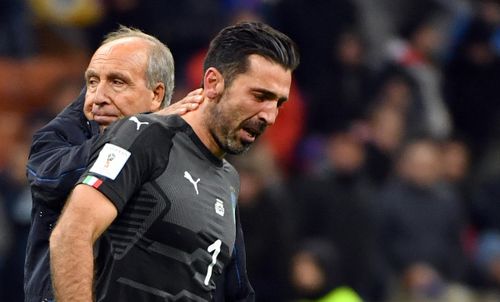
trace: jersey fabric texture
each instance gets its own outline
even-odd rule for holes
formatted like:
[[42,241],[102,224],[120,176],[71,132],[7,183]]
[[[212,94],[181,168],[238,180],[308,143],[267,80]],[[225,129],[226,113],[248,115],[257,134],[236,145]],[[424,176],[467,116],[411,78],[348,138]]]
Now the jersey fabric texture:
[[80,181],[92,186],[108,197],[118,211],[117,217],[99,240],[96,262],[96,301],[212,301],[216,287],[215,278],[220,275],[225,265],[230,262],[236,235],[236,203],[239,186],[239,179],[236,171],[227,161],[217,158],[206,148],[186,122],[178,116],[162,116],[149,114],[123,119],[107,129],[92,151],[90,169],[84,173]]
[[[46,125],[37,131],[34,135],[27,167],[27,174],[32,194],[33,206],[32,210],[30,231],[27,246],[25,266],[25,302],[31,302],[50,301],[54,299],[50,273],[49,242],[50,234],[61,212],[63,206],[70,192],[86,168],[90,155],[91,148],[99,136],[99,129],[97,123],[87,120],[83,113],[85,94],[85,88],[73,102],[55,118]],[[254,292],[247,278],[243,234],[236,214],[237,226],[236,241],[231,261],[226,267],[222,276],[217,277],[217,287],[215,301],[219,302],[230,301],[254,301]]]

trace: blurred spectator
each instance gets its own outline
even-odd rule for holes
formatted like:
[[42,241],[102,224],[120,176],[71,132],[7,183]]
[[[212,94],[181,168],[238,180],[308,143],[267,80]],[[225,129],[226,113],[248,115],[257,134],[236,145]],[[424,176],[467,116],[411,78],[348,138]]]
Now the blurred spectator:
[[[348,28],[353,28],[357,24],[358,16],[357,8],[353,2],[349,0],[339,0],[335,1],[325,0],[321,0],[312,2],[305,0],[288,0],[284,1],[277,1],[270,15],[270,22],[275,23],[276,27],[289,34],[292,39],[301,47],[301,68],[297,70],[297,76],[299,81],[314,100],[315,85],[325,85],[316,79],[322,79],[324,75],[330,73],[330,70],[324,68],[325,60],[330,60],[339,34]],[[318,60],[319,55],[322,59]]]
[[[74,13],[83,18],[86,13],[80,15],[80,11],[93,10],[94,5],[84,6],[88,2],[93,2],[97,0],[88,0],[70,1],[64,5],[58,2],[45,0],[17,1],[7,0],[0,3],[0,77],[10,80],[0,82],[0,111],[12,111],[22,114],[29,114],[42,108],[52,99],[52,91],[56,84],[60,84],[63,80],[71,82],[75,79],[81,79],[88,53],[84,41],[77,41],[81,35],[82,29],[77,27],[78,22],[65,15]],[[14,29],[8,29],[6,25],[13,21],[16,25]],[[2,48],[9,48],[13,54],[3,53]]]
[[101,1],[97,0],[76,0],[68,1],[63,5],[58,2],[47,0],[30,0],[29,3],[35,15],[40,21],[56,25],[56,24],[60,25],[73,27],[74,26],[85,26],[97,22],[102,16],[102,8]]
[[72,53],[78,53],[83,51],[88,54],[90,48],[88,39],[84,32],[86,28],[95,24],[101,20],[103,16],[103,7],[100,0],[74,0],[61,2],[49,0],[29,0],[28,2],[33,15],[34,22],[38,37],[36,41],[38,48],[38,55],[59,55],[64,54],[70,57]]
[[4,286],[6,278],[8,278],[7,265],[7,257],[10,250],[12,249],[11,244],[12,239],[11,222],[6,212],[5,205],[5,200],[3,200],[3,197],[0,197],[0,300],[5,300],[7,295],[8,288]]
[[425,123],[421,123],[425,118],[425,113],[422,104],[419,100],[419,92],[417,82],[400,66],[392,65],[387,67],[377,74],[377,87],[372,107],[375,112],[378,107],[386,108],[394,110],[400,114],[404,121],[404,128],[401,135],[405,137],[418,135],[425,132]]
[[498,274],[498,259],[500,259],[500,242],[499,238],[500,230],[500,202],[500,175],[496,174],[488,177],[476,186],[470,201],[469,214],[471,218],[471,232],[470,236],[472,257],[475,261],[470,273],[469,282],[481,292],[485,295],[492,295],[496,297],[500,297],[500,274]]
[[484,299],[480,301],[500,301],[500,232],[497,230],[488,230],[490,231],[485,231],[479,236],[477,250],[474,260],[477,266],[479,274],[476,276],[476,285],[479,285],[480,298]]
[[495,44],[495,37],[500,36],[500,2],[492,0],[482,0],[477,2],[478,10],[471,20],[465,24],[461,38],[457,43],[452,59],[447,65],[445,71],[445,92],[446,100],[449,105],[457,133],[465,138],[467,142],[471,147],[474,165],[478,161],[494,138],[500,138],[500,126],[498,122],[500,115],[500,95],[498,91],[498,84],[500,80],[500,62]]
[[349,125],[354,121],[363,117],[371,98],[373,78],[371,72],[365,64],[365,45],[359,33],[354,30],[349,29],[339,33],[337,41],[334,41],[334,47],[326,54],[322,69],[324,70],[321,76],[321,81],[318,81],[311,99],[308,124],[311,131],[324,134],[341,129]]
[[479,302],[477,301],[486,302],[483,300],[477,300],[473,292],[466,287],[456,283],[446,281],[434,268],[427,264],[423,263],[415,263],[406,269],[400,282],[398,290],[392,294],[388,301],[391,302],[398,302],[402,301],[409,302]]
[[355,124],[354,128],[365,141],[366,145],[366,157],[365,170],[372,184],[377,187],[384,185],[393,168],[393,162],[396,151],[400,148],[402,142],[406,137],[418,134],[422,132],[422,126],[423,110],[416,99],[418,93],[415,81],[401,68],[396,66],[392,66],[387,68],[378,75],[376,92],[374,99],[367,112],[366,120],[360,122]]
[[301,302],[363,302],[353,289],[341,283],[340,279],[341,271],[339,265],[341,261],[338,257],[335,248],[330,242],[319,239],[309,239],[302,244],[294,254],[291,263],[291,281],[293,289],[294,301]]
[[0,82],[0,111],[13,111],[24,114],[45,107],[52,99],[52,94],[55,86],[64,81],[71,82],[78,80],[83,80],[82,75],[85,69],[85,57],[81,52],[69,55],[53,56],[39,56],[21,61],[0,58],[0,77],[10,80]]
[[425,134],[429,135],[436,138],[445,138],[450,135],[452,129],[452,125],[448,110],[444,101],[441,89],[442,77],[440,66],[438,61],[440,52],[444,48],[442,34],[438,29],[438,15],[427,13],[422,16],[414,16],[400,32],[404,40],[394,41],[390,46],[389,50],[395,62],[401,66],[413,79],[417,85],[418,93],[420,105],[423,111],[423,122]]
[[[347,30],[356,27],[358,17],[356,5],[351,0],[339,0],[335,1],[321,0],[312,2],[304,0],[288,0],[286,1],[277,1],[270,15],[270,20],[280,29],[289,34],[300,47],[301,53],[301,66],[296,73],[296,78],[304,92],[305,97],[309,103],[307,107],[312,110],[308,122],[308,129],[312,132],[327,132],[332,129],[322,129],[323,124],[335,123],[331,115],[331,108],[335,108],[337,101],[353,106],[352,101],[356,105],[364,99],[359,99],[357,95],[365,93],[363,90],[355,91],[355,100],[335,100],[335,92],[330,88],[337,83],[331,81],[337,70],[332,69],[333,62],[340,62],[340,54],[349,53],[349,59],[355,58],[355,62],[345,62],[346,66],[359,66],[358,59],[362,52],[363,45],[357,44],[357,37],[351,40],[349,36],[345,39],[339,38]],[[349,88],[347,93],[351,93],[357,88],[362,88],[359,78],[365,75],[359,75],[357,67],[344,69],[351,76],[357,76],[353,83],[350,77],[345,83],[338,83]],[[345,42],[345,47],[337,48],[337,41]],[[345,91],[339,90],[339,95]],[[352,83],[356,86],[352,87]]]
[[247,256],[247,263],[249,279],[257,294],[256,301],[285,301],[289,294],[287,281],[289,274],[288,267],[293,239],[292,224],[288,202],[291,198],[281,185],[279,172],[270,152],[267,147],[260,142],[244,156],[234,157],[230,159],[240,174],[240,183],[239,206],[241,221],[244,228]]
[[24,301],[23,283],[24,265],[24,258],[26,247],[27,237],[29,229],[31,210],[31,196],[25,173],[25,168],[27,160],[29,142],[24,142],[15,144],[6,167],[0,173],[0,199],[4,201],[12,226],[12,231],[13,245],[6,257],[6,264],[4,270],[0,272],[3,276],[3,281],[0,286],[3,288],[0,292],[4,292],[5,297],[1,297],[3,301]]
[[73,100],[77,97],[82,89],[85,85],[83,79],[69,79],[62,80],[56,83],[49,91],[50,101],[41,108],[35,108],[27,114],[30,125],[33,131],[37,130],[47,123],[59,113]]
[[26,179],[24,173],[24,165],[27,159],[27,146],[19,144],[23,137],[24,123],[23,118],[20,114],[13,112],[4,112],[0,111],[0,139],[2,146],[0,149],[0,301],[22,301],[23,297],[22,279],[23,275],[24,249],[26,233],[19,226],[17,218],[27,213],[22,211],[26,205],[24,195],[18,190],[21,183],[25,183]]
[[32,21],[29,10],[27,6],[27,0],[2,0],[0,3],[0,56],[21,59],[30,57],[35,54],[36,50],[35,41],[35,33],[32,25]]
[[442,159],[443,167],[443,174],[444,178],[448,183],[455,184],[460,187],[467,187],[464,183],[467,179],[469,171],[470,163],[470,153],[467,145],[460,139],[449,139],[442,143],[443,161]]
[[386,105],[381,105],[374,108],[369,117],[366,138],[366,172],[372,184],[377,187],[384,185],[393,169],[393,161],[396,153],[400,146],[406,132],[406,127],[404,117],[402,112]]
[[429,138],[418,138],[405,144],[398,159],[396,177],[384,187],[377,198],[375,206],[379,213],[379,232],[378,242],[382,247],[389,270],[396,278],[398,284],[404,284],[404,279],[412,276],[414,273],[424,279],[425,290],[430,290],[429,295],[433,294],[433,286],[441,284],[441,279],[445,285],[449,281],[460,281],[464,276],[466,264],[461,239],[465,224],[461,200],[446,187],[441,184],[443,179],[442,158],[438,144]]
[[0,109],[0,142],[2,143],[2,147],[0,149],[0,171],[7,170],[6,165],[15,151],[17,144],[23,135],[24,125],[23,115],[17,112],[1,111]]
[[[423,15],[433,12],[439,12],[439,16],[440,22],[436,29],[447,35],[450,35],[450,27],[452,23],[471,10],[471,0],[402,0],[398,1],[388,0],[379,0],[375,1],[367,0],[353,0],[359,6],[361,17],[360,24],[361,28],[369,43],[368,55],[370,66],[379,68],[386,58],[387,45],[410,20],[414,20],[419,18]],[[448,40],[452,37],[444,36],[440,43],[448,44]]]
[[[371,193],[371,186],[363,170],[365,154],[362,142],[348,131],[334,133],[328,138],[325,151],[326,161],[322,171],[316,175],[310,175],[298,179],[290,186],[295,198],[295,214],[300,238],[316,237],[331,242],[337,247],[339,262],[338,267],[339,281],[353,288],[364,297],[369,300],[376,294],[374,288],[378,285],[375,276],[375,266],[373,262],[373,254],[374,242],[372,210],[368,201]],[[358,274],[361,270],[364,274]]]
[[471,213],[473,218],[473,222],[478,231],[485,231],[490,230],[500,232],[500,202],[498,202],[500,199],[500,176],[496,175],[488,179],[479,185],[478,186],[477,191],[472,200],[472,206]]
[[463,204],[464,216],[467,227],[463,237],[463,241],[465,253],[470,257],[476,247],[476,227],[473,222],[472,211],[473,206],[472,199],[473,194],[476,184],[470,176],[471,165],[470,160],[470,152],[469,148],[461,138],[451,138],[441,142],[442,159],[443,177],[444,185],[447,185],[450,190],[459,197]]

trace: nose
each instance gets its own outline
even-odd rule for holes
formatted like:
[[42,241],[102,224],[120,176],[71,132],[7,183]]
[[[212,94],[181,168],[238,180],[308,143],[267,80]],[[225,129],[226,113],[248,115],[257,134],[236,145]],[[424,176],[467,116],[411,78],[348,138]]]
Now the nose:
[[279,110],[277,104],[277,102],[271,101],[265,103],[265,105],[259,113],[258,115],[259,119],[263,120],[268,126],[274,124],[276,119],[278,115]]
[[97,85],[95,89],[94,96],[94,104],[101,106],[105,104],[109,104],[111,102],[108,91],[106,83],[103,81]]

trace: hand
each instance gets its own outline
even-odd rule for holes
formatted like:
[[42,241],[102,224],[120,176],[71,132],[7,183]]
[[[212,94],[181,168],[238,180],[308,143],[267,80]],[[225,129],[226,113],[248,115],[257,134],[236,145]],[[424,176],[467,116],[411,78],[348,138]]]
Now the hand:
[[182,115],[190,111],[196,110],[203,99],[202,90],[204,89],[200,88],[189,93],[181,100],[174,103],[163,109],[154,113],[164,115],[170,115],[175,114]]

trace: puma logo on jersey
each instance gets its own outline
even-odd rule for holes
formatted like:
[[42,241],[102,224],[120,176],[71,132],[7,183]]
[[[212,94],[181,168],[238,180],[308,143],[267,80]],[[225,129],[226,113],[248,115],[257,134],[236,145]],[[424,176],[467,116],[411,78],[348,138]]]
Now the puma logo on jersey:
[[137,117],[133,116],[128,119],[136,123],[137,125],[137,126],[136,130],[138,131],[139,130],[141,125],[147,125],[150,123],[148,122],[143,122],[139,121]]
[[195,182],[191,175],[188,171],[185,171],[184,174],[184,178],[186,178],[189,182],[193,184],[194,187],[197,195],[199,195],[198,187],[198,183],[200,180],[200,178],[198,178]]

